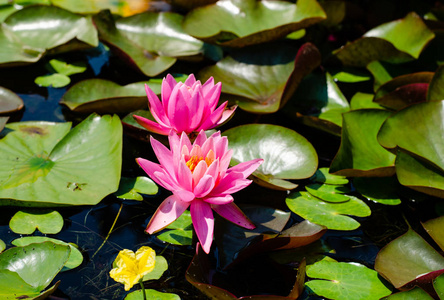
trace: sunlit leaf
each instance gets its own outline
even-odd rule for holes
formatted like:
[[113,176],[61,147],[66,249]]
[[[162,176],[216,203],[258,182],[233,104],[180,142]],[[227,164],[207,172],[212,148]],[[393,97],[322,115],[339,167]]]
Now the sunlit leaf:
[[378,276],[378,273],[360,264],[354,263],[331,262],[321,261],[307,267],[307,276],[313,278],[318,278],[324,280],[310,280],[305,285],[316,294],[331,299],[346,300],[365,299],[369,300],[382,298],[391,294],[391,289],[386,286]]
[[350,188],[343,186],[337,186],[325,184],[311,184],[304,187],[310,194],[327,202],[331,202],[335,203],[342,202],[350,201],[350,197],[343,194],[350,192]]
[[444,250],[444,217],[437,217],[439,218],[432,219],[427,221],[423,223],[422,224],[424,228],[427,232],[429,234],[442,250]]
[[85,72],[87,68],[85,62],[80,62],[68,63],[64,61],[56,59],[50,59],[49,64],[53,70],[54,72],[62,74],[68,76],[79,73],[81,73]]
[[351,216],[365,217],[371,214],[370,208],[362,201],[356,197],[350,196],[350,200],[345,202],[335,203],[326,202],[319,199],[306,192],[296,192],[289,195],[286,199],[286,203],[290,210],[299,215],[303,218],[317,224],[325,226],[330,229],[339,230],[354,230],[360,226],[359,222],[350,217]]
[[385,108],[379,104],[375,102],[373,102],[374,95],[365,93],[357,92],[352,98],[350,102],[350,109],[352,110],[365,109],[381,109],[385,110]]
[[144,298],[142,290],[138,290],[130,293],[123,299],[126,300],[142,300],[146,299],[161,300],[178,300],[182,299],[177,295],[172,293],[165,293],[161,292],[151,289],[145,289],[145,294],[146,298]]
[[122,177],[119,184],[119,189],[115,193],[117,198],[132,200],[142,201],[144,197],[140,194],[147,194],[152,195],[157,194],[158,190],[158,186],[150,179],[147,177],[142,177],[130,178]]
[[260,179],[257,183],[277,189],[283,189],[294,188],[297,186],[283,185],[286,182],[272,181],[275,179],[283,180],[288,179],[301,179],[308,178],[314,174],[317,168],[318,160],[316,152],[312,145],[302,136],[290,129],[275,125],[259,124],[249,124],[229,129],[222,133],[229,139],[229,147],[233,149],[232,164],[236,164],[258,158],[264,159],[264,163],[252,174]]
[[168,230],[158,235],[157,234],[157,238],[161,240],[172,244],[181,245],[192,245],[192,240],[193,230],[191,216],[190,212],[187,210],[177,219],[172,223],[164,229]]
[[344,176],[335,175],[329,173],[329,168],[319,168],[315,173],[310,179],[316,182],[328,184],[337,185],[348,184],[349,180]]
[[51,74],[37,77],[35,80],[35,83],[40,86],[46,87],[50,87],[51,86],[55,88],[58,88],[67,86],[71,81],[71,79],[67,76],[63,74],[55,73],[56,74]]
[[70,131],[70,123],[26,122],[8,124],[3,131],[3,137],[0,141],[0,163],[2,167],[0,171],[0,198],[6,198],[39,203],[50,203],[75,205],[96,204],[105,196],[117,190],[121,171],[121,153],[122,149],[121,124],[118,117],[92,115]]
[[22,109],[24,105],[23,100],[17,95],[13,92],[8,89],[1,87],[0,88],[0,115],[3,115],[12,113],[18,111]]
[[155,266],[153,270],[145,275],[143,278],[143,281],[154,280],[155,280],[159,279],[168,268],[168,263],[166,259],[162,256],[158,255],[157,254],[155,262]]
[[441,275],[434,279],[433,284],[434,287],[436,292],[440,299],[444,299],[444,275]]
[[441,65],[436,71],[431,81],[430,82],[429,89],[427,95],[427,100],[440,100],[444,99],[444,87],[443,89],[444,81],[444,65]]
[[433,298],[422,289],[418,287],[416,287],[408,291],[406,291],[395,293],[391,295],[386,299],[388,300],[413,300],[418,299],[429,300],[433,300]]
[[62,230],[64,221],[62,216],[56,211],[19,211],[10,219],[9,225],[12,231],[19,234],[32,234],[37,229],[41,232],[45,234],[56,234]]
[[6,248],[6,245],[4,241],[0,239],[0,253],[4,251],[3,250],[7,249]]

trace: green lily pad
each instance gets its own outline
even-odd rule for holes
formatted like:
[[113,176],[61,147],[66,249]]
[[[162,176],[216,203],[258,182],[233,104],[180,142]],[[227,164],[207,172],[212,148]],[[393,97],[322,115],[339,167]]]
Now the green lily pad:
[[14,66],[23,65],[36,62],[43,56],[44,49],[34,49],[26,45],[15,38],[10,36],[9,32],[2,27],[0,27],[0,43],[3,47],[0,47],[0,66]]
[[391,291],[378,276],[378,273],[360,264],[354,263],[349,263],[321,261],[307,267],[307,276],[314,278],[318,278],[323,280],[311,280],[304,284],[316,294],[330,299],[353,300],[357,299],[368,300],[378,299],[390,295]]
[[377,178],[379,177],[364,178],[353,178],[353,184],[356,189],[361,195],[370,200],[386,205],[397,205],[401,203],[399,193],[399,184],[394,177],[387,177]]
[[201,40],[196,39],[184,32],[182,28],[183,16],[179,14],[170,12],[146,12],[125,18],[121,18],[116,21],[116,27],[121,34],[140,47],[143,48],[146,52],[168,57],[183,57],[203,54],[204,48],[204,44]]
[[79,266],[83,261],[83,257],[82,253],[78,250],[78,246],[74,244],[65,242],[57,239],[47,237],[39,236],[28,236],[12,240],[12,244],[16,246],[23,247],[35,243],[40,243],[44,242],[49,241],[56,244],[62,245],[69,246],[71,251],[68,260],[63,267],[62,271],[73,269]]
[[32,234],[37,229],[41,232],[45,234],[57,234],[62,230],[64,222],[63,218],[58,212],[53,210],[51,211],[44,210],[46,211],[18,211],[11,219],[9,225],[12,231],[19,234]]
[[50,50],[63,45],[75,39],[83,44],[83,47],[94,47],[98,46],[98,42],[97,31],[94,26],[90,17],[84,17],[54,6],[38,5],[26,7],[8,16],[2,25],[4,30],[15,37],[24,44],[29,47],[36,50],[43,49]]
[[433,101],[412,105],[396,113],[388,118],[384,123],[378,135],[378,140],[381,145],[388,149],[394,149],[398,147],[422,158],[441,170],[444,171],[444,144],[433,141],[440,141],[444,135],[444,128],[441,123],[444,117],[444,100],[442,101]]
[[325,226],[330,229],[337,230],[354,230],[360,226],[359,222],[348,216],[365,217],[371,215],[371,210],[364,202],[357,198],[349,195],[350,201],[339,203],[332,203],[323,201],[306,192],[296,192],[289,195],[286,199],[286,203],[289,209],[303,218],[317,224]]
[[391,242],[382,249],[378,254],[375,261],[375,270],[392,283],[397,288],[407,288],[416,285],[427,284],[442,273],[444,273],[444,257],[426,242],[421,236],[410,228],[406,233]]
[[326,19],[326,15],[319,4],[313,0],[299,0],[297,5],[283,1],[267,1],[247,0],[241,1],[231,0],[227,0],[210,5],[196,8],[186,15],[183,25],[185,31],[189,34],[200,39],[218,43],[224,46],[239,47],[261,43],[282,38],[295,31],[302,29]]
[[[0,270],[14,272],[25,282],[34,289],[35,292],[39,292],[47,287],[56,275],[62,268],[69,258],[70,253],[70,249],[68,246],[56,244],[51,242],[43,242],[45,243],[32,244],[22,247],[14,247],[5,251],[0,254]],[[8,283],[3,280],[0,281],[3,283]],[[14,280],[18,280],[16,276]],[[19,286],[14,287],[19,289]]]
[[161,292],[151,289],[147,289],[146,288],[145,293],[146,298],[144,298],[142,290],[138,290],[130,293],[123,299],[126,300],[142,300],[146,299],[159,300],[178,300],[182,299],[177,295],[172,293],[165,293]]
[[190,212],[187,210],[176,220],[164,229],[168,230],[158,235],[157,234],[157,238],[161,240],[172,244],[181,245],[192,245],[192,240],[193,230],[191,216]]
[[56,59],[52,59],[49,61],[49,65],[54,72],[68,76],[75,74],[86,72],[87,66],[85,62],[80,62],[68,63],[64,61]]
[[338,152],[332,162],[330,168],[330,172],[335,174],[354,177],[363,177],[390,176],[394,174],[394,169],[395,155],[385,149],[378,143],[377,138],[378,131],[385,120],[390,114],[390,112],[377,109],[362,109],[349,112],[343,114],[343,124],[341,144]]
[[144,197],[140,194],[146,194],[153,195],[157,194],[158,190],[158,186],[150,179],[147,177],[140,176],[142,177],[130,178],[122,177],[120,181],[119,188],[115,193],[116,197],[121,199],[142,201]]
[[6,248],[6,245],[4,241],[0,239],[0,253],[4,251],[3,250],[7,249]]
[[37,85],[45,87],[49,87],[51,86],[55,88],[58,88],[67,86],[71,81],[71,79],[67,76],[63,74],[55,73],[56,74],[51,74],[42,76],[38,76],[34,81]]
[[430,82],[429,89],[427,95],[427,100],[430,101],[435,101],[444,99],[444,87],[443,89],[444,81],[444,65],[441,65],[436,71],[431,81]]
[[420,17],[416,13],[412,12],[402,19],[389,22],[381,25],[372,29],[363,35],[363,37],[353,42],[347,44],[333,53],[345,66],[365,67],[371,62],[376,60],[394,63],[401,63],[417,59],[424,48],[436,35],[430,30],[429,30]]
[[436,292],[440,299],[444,299],[444,275],[441,275],[434,279],[433,284],[434,287]]
[[0,133],[3,130],[6,124],[9,119],[9,117],[0,117]]
[[349,180],[344,176],[335,175],[329,173],[329,168],[319,168],[315,173],[310,179],[316,182],[321,183],[336,185],[339,185],[348,184]]
[[[258,46],[253,49],[239,50],[221,60],[214,65],[203,69],[199,72],[198,77],[204,81],[213,75],[215,82],[222,82],[222,92],[229,95],[229,100],[238,104],[241,109],[251,112],[258,113],[271,113],[275,112],[285,104],[291,96],[303,78],[313,70],[320,64],[321,58],[319,51],[313,44],[307,43],[303,45],[297,50],[292,46],[287,43],[274,43],[272,44]],[[222,95],[222,99],[226,95]]]
[[433,300],[433,298],[426,292],[422,289],[418,287],[416,287],[408,291],[398,292],[400,293],[395,293],[386,298],[388,300],[413,300],[418,299],[429,300]]
[[156,257],[154,269],[143,277],[143,281],[154,280],[155,280],[159,279],[168,268],[168,263],[166,259],[162,256],[158,255]]
[[13,92],[3,87],[0,87],[0,116],[3,115],[10,114],[17,111],[21,110],[24,106],[23,100],[17,95]]
[[325,184],[310,184],[305,187],[310,194],[327,202],[337,203],[349,201],[350,197],[343,194],[350,192],[350,188],[343,186],[337,186]]
[[3,131],[3,137],[0,141],[0,163],[2,167],[0,171],[0,198],[12,199],[31,202],[35,205],[47,203],[75,205],[96,204],[105,196],[117,190],[121,172],[122,132],[121,124],[118,117],[91,115],[69,132],[71,123],[29,122],[11,123],[7,125]]
[[[227,136],[229,141],[229,146],[233,151],[232,164],[236,164],[258,158],[265,160],[253,174],[253,175],[259,178],[258,183],[276,189],[286,189],[290,186],[281,181],[287,179],[302,179],[311,177],[316,171],[318,164],[318,158],[315,149],[305,138],[294,131],[284,127],[274,125],[262,124],[250,124],[232,128],[224,132],[223,135]],[[292,184],[294,189],[296,185]]]
[[424,228],[427,232],[429,234],[442,250],[444,250],[444,217],[437,217],[439,218],[432,219],[427,221],[423,223],[422,224]]
[[425,101],[429,84],[433,76],[433,72],[420,72],[399,76],[394,78],[381,85],[377,91],[374,98],[374,102],[378,103],[385,107],[395,110],[399,110],[414,103]]
[[[361,70],[360,69],[350,68],[344,67],[346,68],[336,69],[332,70],[330,73],[335,82],[355,83],[360,82],[367,81],[371,79],[371,77],[369,73]],[[341,1],[335,1],[341,3],[345,3]]]
[[352,98],[350,102],[350,109],[352,110],[365,109],[381,109],[386,110],[386,108],[375,102],[373,102],[374,95],[372,94],[357,92]]
[[136,0],[132,1],[118,0],[102,0],[98,1],[82,0],[50,0],[51,4],[79,14],[94,14],[99,12],[102,10],[110,10],[114,14],[125,16],[134,14],[148,9],[150,5],[149,1],[144,1]]

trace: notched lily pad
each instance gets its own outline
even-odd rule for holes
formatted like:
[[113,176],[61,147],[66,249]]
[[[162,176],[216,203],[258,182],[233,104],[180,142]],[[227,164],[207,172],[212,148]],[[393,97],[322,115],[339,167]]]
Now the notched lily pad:
[[[17,95],[13,92],[3,87],[0,87],[0,116],[7,115],[8,115],[14,112],[21,110],[24,106],[23,100]],[[1,127],[0,130],[2,129]]]
[[166,259],[163,256],[157,255],[155,259],[155,265],[154,269],[143,277],[143,281],[154,280],[158,280],[168,268],[168,263]]
[[369,63],[376,60],[394,63],[401,63],[417,59],[422,51],[426,46],[436,35],[430,30],[429,30],[420,17],[413,12],[408,14],[405,18],[386,23],[372,29],[363,35],[363,37],[353,42],[347,44],[334,52],[335,56],[346,66],[364,67]]
[[91,115],[70,131],[71,123],[29,122],[11,123],[7,125],[0,136],[0,166],[0,198],[31,202],[35,205],[52,203],[56,204],[75,205],[96,204],[105,196],[116,191],[120,180],[122,152],[122,129],[119,117]]
[[343,194],[350,192],[350,188],[343,186],[337,186],[325,184],[310,184],[305,187],[310,194],[327,202],[337,203],[340,202],[345,202],[350,200],[350,197]]
[[237,47],[243,47],[250,45],[262,43],[282,38],[295,31],[302,29],[326,19],[326,15],[319,4],[313,0],[298,0],[296,5],[283,1],[268,1],[246,0],[242,1],[229,0],[225,1],[220,1],[212,5],[196,8],[186,15],[183,25],[186,32],[191,35],[203,40],[217,43],[224,46]]
[[362,109],[349,112],[343,114],[343,123],[341,144],[338,152],[332,162],[330,168],[330,172],[339,175],[358,177],[370,177],[389,176],[393,175],[395,170],[394,165],[395,159],[395,155],[383,148],[378,142],[377,135],[381,126],[385,120],[390,114],[390,112],[377,109]]
[[318,164],[318,159],[317,154],[314,148],[305,138],[294,131],[287,128],[275,125],[261,124],[250,124],[232,128],[224,132],[223,135],[227,136],[229,141],[229,147],[233,149],[232,164],[236,164],[258,158],[264,159],[264,163],[252,174],[258,179],[256,183],[275,189],[285,190],[295,188],[297,185],[290,183],[290,185],[284,181],[287,179],[302,179],[311,177],[316,171]]
[[348,184],[349,180],[344,176],[337,175],[331,174],[329,172],[329,168],[319,168],[315,173],[310,179],[316,182],[334,185],[339,185]]
[[193,229],[190,211],[187,210],[176,220],[165,228],[166,231],[162,232],[161,234],[157,235],[157,238],[165,242],[177,245],[192,245],[192,241]]
[[157,194],[158,190],[158,186],[150,179],[146,177],[141,176],[141,177],[132,178],[122,177],[119,184],[119,189],[115,193],[117,198],[128,200],[133,200],[142,201],[144,197],[140,194],[146,194],[153,195]]
[[51,211],[44,210],[44,211],[30,211],[19,211],[10,219],[9,225],[12,231],[19,234],[32,234],[37,229],[41,232],[45,234],[55,234],[59,233],[62,229],[64,223],[63,218],[58,212],[53,210]]
[[238,104],[241,109],[251,112],[258,113],[272,113],[284,106],[294,92],[304,76],[308,74],[320,64],[321,60],[321,56],[318,49],[312,43],[305,43],[298,50],[286,43],[274,43],[258,46],[253,49],[238,50],[232,53],[212,66],[205,68],[199,72],[198,77],[204,81],[213,75],[215,82],[222,82],[222,98],[227,94],[228,99],[232,102]]
[[54,74],[50,74],[37,77],[34,82],[39,86],[48,87],[53,86],[51,87],[57,88],[64,87],[68,85],[71,81],[71,79],[67,76],[63,74],[56,73]]

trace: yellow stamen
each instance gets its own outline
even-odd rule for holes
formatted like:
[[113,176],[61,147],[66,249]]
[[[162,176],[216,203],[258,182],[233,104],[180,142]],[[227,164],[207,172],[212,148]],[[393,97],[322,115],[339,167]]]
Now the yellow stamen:
[[211,150],[210,150],[207,155],[205,159],[201,156],[199,155],[195,155],[190,158],[186,163],[187,166],[191,171],[193,173],[196,167],[199,163],[200,161],[204,160],[207,165],[208,166],[212,165],[211,164],[215,159],[215,153]]

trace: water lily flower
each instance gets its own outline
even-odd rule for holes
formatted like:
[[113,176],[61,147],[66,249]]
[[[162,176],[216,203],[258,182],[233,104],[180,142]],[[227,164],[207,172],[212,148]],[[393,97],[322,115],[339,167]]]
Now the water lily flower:
[[162,102],[153,91],[146,85],[145,86],[148,99],[149,108],[152,115],[157,122],[135,115],[133,116],[137,122],[148,130],[155,133],[166,135],[172,130],[179,134],[183,132],[188,134],[202,130],[208,130],[216,127],[226,122],[234,113],[235,107],[231,109],[227,109],[227,101],[222,104],[216,109],[219,99],[221,91],[221,83],[214,84],[214,80],[211,76],[202,86],[201,82],[196,80],[193,74],[189,75],[185,82],[176,82],[173,76],[169,74],[162,80],[161,93]]
[[170,150],[151,136],[151,144],[160,164],[141,158],[136,159],[138,163],[143,169],[155,182],[174,193],[161,203],[147,226],[146,231],[151,234],[159,231],[173,222],[189,207],[195,232],[205,252],[209,253],[213,238],[214,221],[212,209],[228,220],[247,229],[252,229],[256,228],[251,222],[233,202],[232,194],[244,188],[250,184],[251,180],[245,179],[263,162],[262,158],[241,163],[228,169],[233,150],[228,150],[228,141],[226,137],[222,137],[219,131],[207,138],[205,131],[201,130],[192,145],[184,131],[180,137],[172,131],[169,135]]
[[139,282],[143,277],[143,276],[154,270],[156,256],[155,251],[151,248],[147,246],[143,246],[134,253],[133,251],[126,249],[120,251],[115,261],[114,262],[117,267],[112,269],[110,272],[110,277],[116,281],[125,284],[124,289],[127,291],[131,289],[133,285]]

